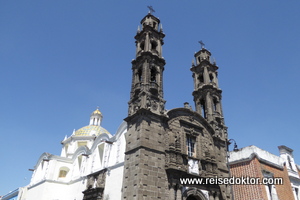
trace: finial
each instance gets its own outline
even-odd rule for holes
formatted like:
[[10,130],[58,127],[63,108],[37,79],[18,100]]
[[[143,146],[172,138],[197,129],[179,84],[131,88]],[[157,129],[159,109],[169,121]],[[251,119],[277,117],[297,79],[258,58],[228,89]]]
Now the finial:
[[160,32],[163,32],[163,27],[161,23],[160,26]]
[[137,31],[139,34],[140,30],[140,26],[139,25]]
[[149,8],[149,12],[151,15],[154,11],[155,13],[155,11],[152,6],[147,6]]
[[196,65],[195,64],[194,61],[194,57],[192,60],[192,66]]
[[199,42],[201,46],[201,49],[204,49],[205,47],[205,45],[201,39]]

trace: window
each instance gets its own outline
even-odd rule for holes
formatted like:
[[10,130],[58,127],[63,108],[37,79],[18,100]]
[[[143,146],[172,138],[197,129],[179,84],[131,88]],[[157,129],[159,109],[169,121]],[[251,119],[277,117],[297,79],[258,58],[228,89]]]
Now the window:
[[65,178],[67,175],[69,171],[69,168],[65,167],[61,167],[59,173],[59,178]]
[[202,99],[200,102],[201,109],[201,113],[202,117],[206,118],[206,108],[205,101]]
[[138,81],[141,82],[142,82],[142,69],[139,69],[138,72]]
[[157,44],[155,41],[151,41],[151,50],[156,50]]
[[79,169],[81,169],[82,159],[82,155],[81,155],[79,156],[78,157],[78,163]]
[[212,74],[209,75],[210,81],[211,82],[213,82],[214,78]]
[[156,22],[153,22],[153,28],[156,28]]
[[204,82],[203,75],[204,74],[200,74],[198,77],[199,82],[202,83]]
[[140,45],[140,49],[142,50],[146,50],[144,49],[145,47],[145,43],[143,41]]
[[[265,185],[268,197],[268,200],[278,200],[277,192],[276,189],[275,185],[271,184],[267,184],[269,185]],[[274,178],[274,177],[273,173],[272,173],[268,171],[263,170],[262,173],[263,171],[264,178]]]
[[295,190],[296,200],[299,200],[299,189],[298,188],[294,188]]
[[87,142],[78,142],[77,145],[78,143],[78,148],[82,146],[86,146],[87,144]]
[[186,142],[187,152],[188,156],[193,157],[195,156],[195,138],[191,136],[187,135],[186,138]]
[[216,98],[214,98],[213,101],[213,109],[216,113],[217,109],[217,104],[218,102]]
[[156,82],[156,76],[157,72],[156,72],[155,68],[152,68],[151,70],[151,74],[150,81],[152,82]]
[[287,157],[288,159],[289,168],[293,171],[295,171],[293,168],[291,158],[290,160],[290,156]]
[[104,143],[103,143],[99,145],[98,148],[99,155],[100,161],[100,165],[102,166],[103,157],[104,151]]

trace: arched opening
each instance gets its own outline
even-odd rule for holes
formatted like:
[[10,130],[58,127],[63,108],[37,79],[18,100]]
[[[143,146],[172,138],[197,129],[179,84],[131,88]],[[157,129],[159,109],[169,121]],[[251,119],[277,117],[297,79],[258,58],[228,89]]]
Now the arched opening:
[[141,82],[142,82],[142,69],[139,69],[137,74],[138,76],[138,81]]
[[202,83],[204,82],[203,74],[200,74],[198,77],[199,82]]
[[156,29],[156,27],[157,23],[155,22],[153,22],[153,28]]
[[213,74],[209,74],[210,82],[213,82],[214,79]]
[[202,117],[205,118],[206,118],[206,108],[205,101],[203,99],[200,101],[201,113]]
[[67,167],[61,167],[59,171],[59,173],[58,177],[61,178],[65,178],[67,175],[69,171],[69,168]]
[[186,199],[189,200],[199,200],[199,198],[197,198],[194,196],[190,196]]
[[218,102],[217,98],[213,98],[213,111],[216,112],[217,112],[217,106]]
[[145,47],[145,43],[143,41],[140,45],[140,49],[142,50],[146,50],[144,49]]
[[158,44],[154,41],[151,41],[151,50],[154,51],[152,50],[156,51],[157,45]]
[[151,70],[151,74],[150,81],[153,82],[158,82],[156,80],[156,76],[157,72],[155,68],[152,68]]
[[186,200],[204,200],[208,199],[206,197],[201,190],[194,188],[190,188],[186,190],[185,190],[182,195],[183,198],[181,199]]

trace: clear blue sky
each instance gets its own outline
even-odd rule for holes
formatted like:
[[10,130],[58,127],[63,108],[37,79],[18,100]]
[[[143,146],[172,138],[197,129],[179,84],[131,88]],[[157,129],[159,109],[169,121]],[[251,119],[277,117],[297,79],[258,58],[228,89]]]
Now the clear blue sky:
[[284,1],[271,0],[233,1],[216,0],[212,1],[194,0],[185,1],[179,0],[160,1],[138,0],[121,1],[97,0],[51,0],[45,1],[35,0],[0,0],[0,7],[0,123],[1,127],[0,164],[0,195],[28,184],[33,173],[27,170],[34,167],[40,155],[45,151],[59,156],[61,148],[60,142],[66,135],[70,136],[73,130],[88,125],[90,114],[98,105],[104,116],[102,126],[113,134],[126,116],[131,82],[131,61],[135,56],[135,48],[134,37],[140,21],[148,12],[147,5],[152,5],[156,11],[154,15],[160,18],[166,35],[162,53],[166,60],[164,78],[164,90],[167,109],[182,107],[186,100],[193,106],[193,84],[190,70],[193,54],[200,49],[199,40],[204,42],[219,66],[219,81],[223,94],[223,108],[226,124],[229,128],[229,138],[234,138],[240,147],[254,145],[278,155],[277,145],[285,145],[295,150],[296,163],[300,163],[299,143],[300,139],[300,107],[299,103],[300,45],[300,0]]

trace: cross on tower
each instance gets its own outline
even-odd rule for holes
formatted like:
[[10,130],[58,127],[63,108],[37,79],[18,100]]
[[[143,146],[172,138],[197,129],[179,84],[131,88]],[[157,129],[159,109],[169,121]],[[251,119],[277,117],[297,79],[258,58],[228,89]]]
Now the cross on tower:
[[205,45],[202,40],[200,41],[199,42],[201,46],[201,49],[205,48]]
[[152,6],[147,6],[149,8],[149,12],[151,15],[154,11],[155,13],[155,11]]

